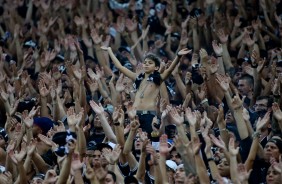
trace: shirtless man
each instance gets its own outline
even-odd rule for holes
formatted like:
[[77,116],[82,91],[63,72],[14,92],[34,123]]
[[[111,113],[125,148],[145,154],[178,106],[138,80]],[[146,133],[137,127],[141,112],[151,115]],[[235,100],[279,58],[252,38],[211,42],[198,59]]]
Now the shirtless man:
[[158,98],[160,88],[160,84],[167,79],[174,69],[178,63],[182,55],[185,55],[191,52],[191,50],[183,49],[178,52],[176,57],[168,69],[166,69],[161,75],[158,71],[160,66],[160,61],[158,57],[153,54],[148,54],[145,58],[143,65],[144,73],[138,74],[131,71],[125,67],[121,65],[121,64],[112,51],[111,47],[102,47],[100,48],[108,52],[114,64],[124,75],[128,77],[132,80],[135,81],[134,86],[136,90],[135,100],[133,105],[137,111],[138,117],[139,115],[140,127],[148,133],[151,133],[152,131],[151,123],[154,116],[156,116],[157,109],[157,105],[156,101]]

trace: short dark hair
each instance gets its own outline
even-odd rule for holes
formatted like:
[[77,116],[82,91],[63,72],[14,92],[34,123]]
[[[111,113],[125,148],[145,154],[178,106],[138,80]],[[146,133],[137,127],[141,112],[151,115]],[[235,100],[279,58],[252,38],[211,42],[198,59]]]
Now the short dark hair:
[[256,101],[262,100],[266,99],[264,100],[267,100],[267,106],[268,108],[272,106],[273,100],[273,98],[269,96],[260,96],[258,97],[257,97]]
[[160,58],[156,55],[152,53],[148,53],[145,57],[145,59],[149,59],[153,61],[154,61],[155,65],[158,67],[160,67],[160,62],[161,64]]
[[247,74],[244,75],[243,74],[239,80],[246,80],[248,84],[248,85],[252,86],[253,89],[254,85],[254,81],[253,77]]
[[108,171],[108,175],[109,173],[112,177],[114,181],[115,183],[116,181],[116,174],[114,172],[110,171]]

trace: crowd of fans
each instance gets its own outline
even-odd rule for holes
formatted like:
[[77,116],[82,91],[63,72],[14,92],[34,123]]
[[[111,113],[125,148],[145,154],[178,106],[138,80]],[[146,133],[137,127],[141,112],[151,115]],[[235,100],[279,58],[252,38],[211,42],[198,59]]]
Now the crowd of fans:
[[0,184],[22,183],[41,184],[73,184],[118,184],[122,183],[129,184],[207,184],[211,183],[226,184],[282,184],[282,96],[282,1],[278,0],[101,0],[0,0],[0,127]]

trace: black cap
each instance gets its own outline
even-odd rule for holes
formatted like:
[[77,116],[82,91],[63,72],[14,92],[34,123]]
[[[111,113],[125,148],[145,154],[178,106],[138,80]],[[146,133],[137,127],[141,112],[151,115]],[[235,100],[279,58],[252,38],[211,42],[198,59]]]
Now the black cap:
[[126,184],[130,184],[135,183],[133,184],[138,184],[138,180],[133,176],[126,176],[124,180],[124,183]]
[[76,139],[77,137],[76,133],[72,132],[57,132],[57,133],[53,135],[52,141],[60,146],[62,146],[66,145],[67,141],[66,140],[67,136],[73,136],[70,138],[72,138]]

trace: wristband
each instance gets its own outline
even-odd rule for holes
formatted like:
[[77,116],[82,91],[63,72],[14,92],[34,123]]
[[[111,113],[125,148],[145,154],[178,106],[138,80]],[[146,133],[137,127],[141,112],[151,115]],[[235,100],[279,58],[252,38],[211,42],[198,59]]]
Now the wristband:
[[206,98],[203,100],[202,100],[200,104],[202,105],[203,104],[207,102],[208,104],[208,99]]
[[120,126],[120,123],[118,122],[113,124],[115,125],[113,126]]
[[252,136],[252,138],[260,138],[261,134],[260,132],[254,132]]
[[257,68],[258,66],[258,64],[251,64],[251,68]]
[[214,158],[210,157],[212,158],[207,158],[207,162],[214,161]]
[[218,55],[220,56],[217,56],[217,58],[222,57],[222,55]]

